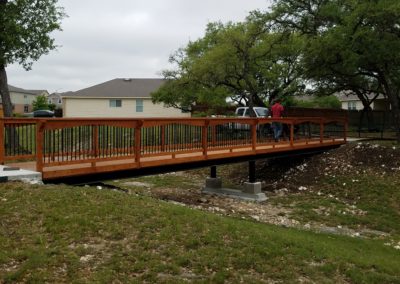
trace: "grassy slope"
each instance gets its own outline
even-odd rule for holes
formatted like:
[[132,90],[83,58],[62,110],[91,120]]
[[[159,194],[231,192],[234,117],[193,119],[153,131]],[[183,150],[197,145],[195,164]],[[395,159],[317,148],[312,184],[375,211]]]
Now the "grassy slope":
[[271,201],[277,204],[285,204],[293,209],[292,217],[303,222],[318,222],[332,226],[342,225],[355,230],[360,229],[377,230],[391,235],[391,238],[400,241],[400,175],[375,176],[361,175],[353,175],[344,177],[326,178],[317,188],[319,189],[312,192],[304,192],[299,195],[291,195],[275,198]]
[[204,282],[256,282],[276,280],[285,282],[314,281],[321,283],[349,282],[360,283],[400,283],[400,253],[379,240],[369,240],[301,231],[219,216],[169,204],[145,197],[88,188],[79,189],[57,186],[35,187],[11,183],[0,185],[0,282],[44,282],[83,282],[92,281],[109,282],[113,280],[128,281],[169,282],[173,283],[185,281]]

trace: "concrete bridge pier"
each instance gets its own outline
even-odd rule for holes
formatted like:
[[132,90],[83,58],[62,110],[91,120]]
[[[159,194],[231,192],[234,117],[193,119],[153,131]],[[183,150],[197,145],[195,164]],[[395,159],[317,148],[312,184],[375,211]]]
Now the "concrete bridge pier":
[[205,188],[214,189],[221,189],[222,187],[222,179],[217,177],[217,167],[215,166],[211,166],[210,169],[210,177],[207,177],[206,179],[206,183]]
[[256,182],[255,175],[256,169],[255,165],[255,161],[249,161],[249,181],[245,183],[242,190],[225,188],[222,188],[222,179],[217,177],[217,166],[211,166],[210,171],[210,177],[207,177],[206,181],[205,186],[202,191],[203,193],[210,194],[224,195],[229,197],[252,201],[263,201],[267,200],[266,194],[261,191],[261,182]]

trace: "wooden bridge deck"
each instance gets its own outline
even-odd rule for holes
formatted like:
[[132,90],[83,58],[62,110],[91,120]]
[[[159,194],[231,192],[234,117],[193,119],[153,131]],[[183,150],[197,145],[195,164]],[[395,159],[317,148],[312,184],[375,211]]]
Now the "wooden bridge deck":
[[[271,119],[207,118],[177,119],[2,119],[0,128],[0,162],[42,172],[43,181],[48,181],[64,178],[147,168],[153,168],[207,161],[216,161],[229,158],[233,159],[246,157],[250,159],[261,155],[297,151],[336,146],[346,143],[347,122],[345,118],[300,118]],[[281,122],[285,129],[283,139],[276,143],[272,138],[271,122]]]

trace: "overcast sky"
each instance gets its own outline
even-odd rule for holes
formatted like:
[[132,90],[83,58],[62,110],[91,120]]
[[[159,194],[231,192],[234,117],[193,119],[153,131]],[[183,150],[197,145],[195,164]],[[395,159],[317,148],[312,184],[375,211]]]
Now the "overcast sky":
[[188,0],[124,0],[104,1],[94,0],[76,1],[60,0],[59,5],[64,7],[68,17],[62,21],[63,31],[54,34],[57,43],[60,47],[55,51],[41,57],[39,61],[34,63],[32,71],[27,72],[17,65],[7,66],[9,84],[26,89],[46,89],[50,92],[74,91],[116,78],[154,78],[161,77],[160,71],[169,67],[168,58],[175,50],[186,45],[189,40],[195,40],[203,36],[207,23],[218,21],[243,21],[250,11],[258,9],[265,10],[269,7],[270,0],[204,0],[200,1]]

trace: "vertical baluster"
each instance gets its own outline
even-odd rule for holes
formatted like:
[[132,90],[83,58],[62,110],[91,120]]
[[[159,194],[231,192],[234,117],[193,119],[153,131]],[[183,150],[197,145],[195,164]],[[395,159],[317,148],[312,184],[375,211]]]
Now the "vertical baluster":
[[65,134],[65,130],[63,127],[61,130],[61,141],[60,139],[61,145],[61,153],[60,151],[61,157],[61,161],[64,161],[65,160],[65,156],[64,151],[65,147],[64,143],[65,144],[64,142],[65,138],[64,139]]
[[164,152],[165,150],[165,125],[162,125],[161,128],[161,140],[160,145],[161,143],[161,152]]
[[78,155],[78,160],[81,160],[82,159],[81,154],[82,156],[81,148],[82,144],[81,146],[82,141],[81,143],[82,139],[81,141],[81,126],[78,126],[78,131],[77,136],[78,146],[77,144],[78,148],[78,153],[77,157]]
[[202,127],[202,141],[203,155],[207,160],[208,148],[208,141],[207,134],[208,130],[209,122],[208,120],[205,120],[204,125]]
[[124,127],[120,127],[119,129],[120,143],[120,149],[121,147],[120,154],[121,156],[125,156],[125,144],[124,142],[125,138],[124,133],[125,129]]
[[26,124],[23,125],[22,136],[23,137],[22,146],[24,155],[28,155],[29,153],[29,148],[27,146],[27,141],[28,143],[27,136],[27,129],[28,125]]
[[110,133],[111,131],[110,126],[105,126],[106,130],[106,156],[110,156],[110,139],[111,133]]
[[155,153],[156,151],[156,126],[153,126],[152,129],[152,153]]

